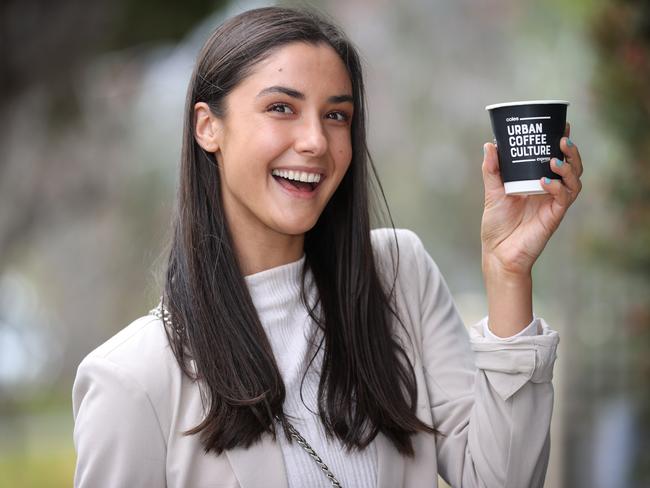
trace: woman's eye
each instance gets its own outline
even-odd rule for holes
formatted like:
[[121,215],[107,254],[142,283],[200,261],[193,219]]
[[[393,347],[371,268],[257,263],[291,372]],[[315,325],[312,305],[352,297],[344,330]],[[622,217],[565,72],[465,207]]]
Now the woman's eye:
[[336,111],[328,114],[328,118],[332,118],[334,120],[343,122],[348,121],[350,117],[347,113],[338,111]]
[[[294,114],[296,113],[293,108],[289,105],[285,103],[275,103],[270,105],[267,111],[272,112],[283,114]],[[335,111],[329,112],[326,116],[326,118],[340,122],[346,122],[350,120],[350,115],[343,111]]]
[[270,111],[287,114],[291,114],[294,113],[290,106],[286,104],[281,103],[278,103],[271,105],[268,110]]

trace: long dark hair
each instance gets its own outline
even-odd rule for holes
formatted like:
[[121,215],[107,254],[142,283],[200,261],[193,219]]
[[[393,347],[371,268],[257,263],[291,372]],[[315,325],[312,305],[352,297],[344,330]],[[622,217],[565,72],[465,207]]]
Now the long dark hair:
[[417,391],[414,371],[391,326],[393,317],[399,320],[392,302],[395,280],[389,291],[378,275],[371,246],[368,183],[370,167],[383,197],[383,191],[367,149],[362,71],[358,53],[340,30],[311,11],[270,7],[246,11],[219,26],[201,49],[190,83],[186,103],[178,203],[162,301],[173,319],[174,327],[165,329],[176,359],[186,375],[199,381],[207,417],[187,434],[200,434],[205,451],[221,452],[239,446],[249,447],[266,431],[276,436],[274,417],[281,416],[286,391],[268,339],[263,329],[239,265],[221,199],[219,171],[214,156],[203,151],[194,138],[193,107],[199,100],[207,103],[215,116],[224,116],[224,98],[249,73],[252,66],[282,46],[293,42],[324,43],[332,47],[344,62],[352,82],[355,109],[351,129],[353,156],[348,170],[314,227],[305,234],[301,300],[306,304],[305,276],[307,268],[312,271],[322,314],[315,314],[316,304],[308,306],[309,314],[323,332],[324,352],[318,395],[319,414],[328,435],[336,434],[347,448],[365,448],[381,430],[402,454],[414,455],[410,435],[419,431],[436,432],[416,416]]

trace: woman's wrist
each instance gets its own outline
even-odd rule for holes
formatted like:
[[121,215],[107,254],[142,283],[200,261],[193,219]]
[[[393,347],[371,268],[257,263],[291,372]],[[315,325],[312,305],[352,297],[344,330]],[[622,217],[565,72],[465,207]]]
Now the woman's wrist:
[[491,332],[500,337],[509,337],[518,333],[531,323],[533,319],[532,306],[532,273],[514,273],[499,266],[484,256],[483,263],[483,273],[488,302],[488,326]]

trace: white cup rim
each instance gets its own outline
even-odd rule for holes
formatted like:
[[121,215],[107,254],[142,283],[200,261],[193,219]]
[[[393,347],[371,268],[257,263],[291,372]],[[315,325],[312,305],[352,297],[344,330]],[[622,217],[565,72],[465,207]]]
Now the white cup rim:
[[551,104],[561,104],[570,105],[570,102],[563,100],[529,100],[525,101],[506,102],[487,105],[484,109],[488,111],[497,108],[511,106],[528,105]]

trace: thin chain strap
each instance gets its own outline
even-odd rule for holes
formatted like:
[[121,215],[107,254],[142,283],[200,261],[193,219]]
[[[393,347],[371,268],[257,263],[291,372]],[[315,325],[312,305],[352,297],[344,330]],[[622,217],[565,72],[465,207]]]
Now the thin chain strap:
[[167,327],[178,331],[180,330],[176,329],[172,321],[171,315],[167,309],[163,305],[162,300],[162,296],[160,303],[153,309],[149,311],[149,315],[152,315],[163,321],[163,324]]
[[[342,485],[316,452],[306,440],[292,424],[285,417],[283,421],[278,415],[275,415],[275,419],[280,422],[283,426],[287,428],[290,434],[296,441],[309,455],[317,464],[328,479],[333,487],[342,488]],[[164,325],[173,329],[175,328],[172,322],[171,315],[162,304],[162,297],[161,301],[156,308],[149,311],[149,314],[154,316],[163,321]]]
[[310,456],[317,464],[325,475],[330,481],[333,487],[343,488],[341,484],[325,463],[322,460],[316,452],[299,432],[285,417],[283,422],[277,414],[274,418],[284,424],[291,435],[297,442]]

